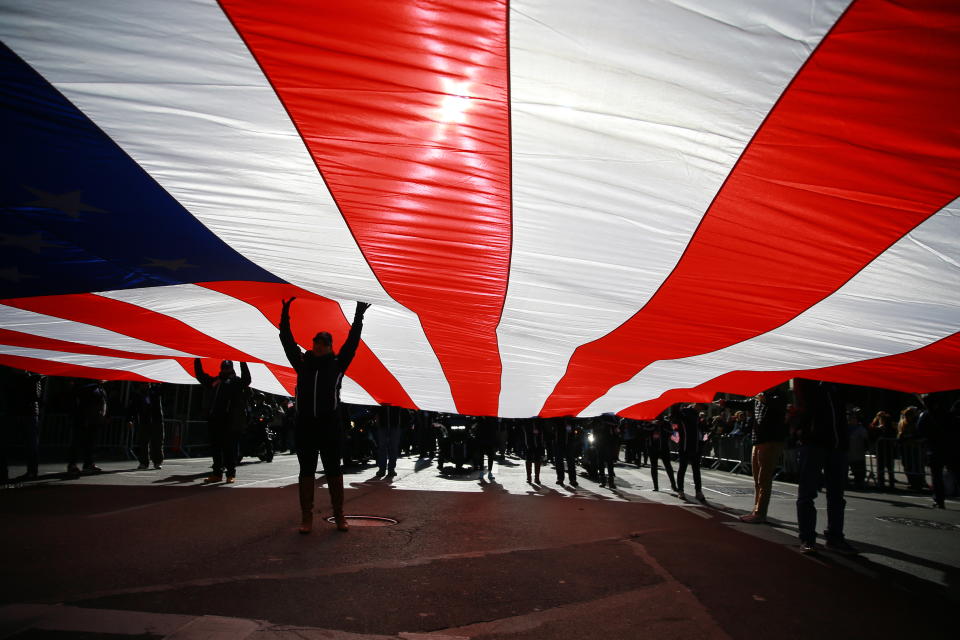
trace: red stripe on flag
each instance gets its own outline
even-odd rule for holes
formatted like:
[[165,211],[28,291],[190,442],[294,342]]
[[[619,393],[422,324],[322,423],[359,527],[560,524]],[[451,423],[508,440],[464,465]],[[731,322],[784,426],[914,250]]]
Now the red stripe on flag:
[[[209,282],[199,285],[242,301],[259,309],[266,319],[275,326],[279,326],[282,300],[292,297],[298,298],[291,306],[291,329],[295,339],[303,348],[308,349],[312,346],[312,338],[320,331],[328,331],[332,334],[335,350],[339,350],[350,330],[350,323],[337,302],[313,294],[293,285],[287,284],[248,282]],[[362,340],[353,361],[348,370],[349,377],[357,382],[379,403],[387,403],[408,408],[417,408],[405,390]],[[284,377],[288,378],[293,373],[289,368],[267,364],[274,374],[284,370],[290,372]],[[280,380],[292,395],[295,384],[294,378],[292,386]]]
[[507,285],[511,246],[509,128],[506,3],[477,0],[424,3],[393,3],[374,0],[281,1],[223,0],[221,4],[272,83],[312,154],[369,264],[389,295],[417,314],[445,373],[459,411],[470,414],[497,414],[501,367],[496,334]]
[[577,414],[614,385],[626,381],[654,361],[685,357],[717,350],[774,329],[834,292],[879,254],[960,193],[960,130],[955,125],[960,106],[960,15],[956,4],[932,0],[912,2],[907,7],[879,0],[856,1],[809,60],[767,118],[713,202],[676,269],[643,309],[607,336],[578,348],[542,412],[544,416]]
[[97,368],[26,357],[7,355],[0,355],[0,365],[11,367],[45,375],[93,379],[100,380],[124,380],[146,382],[153,380],[129,371]]
[[[135,305],[93,294],[71,294],[55,296],[45,296],[4,300],[0,301],[6,305],[55,317],[100,327],[123,335],[184,352],[240,361],[253,361],[250,356],[203,333],[178,320]],[[155,359],[155,356],[139,355],[138,359]],[[70,351],[83,352],[74,349]]]
[[810,370],[765,372],[749,371],[735,371],[716,378],[690,389],[674,389],[653,400],[637,404],[622,411],[618,415],[638,419],[647,419],[658,415],[676,402],[711,402],[718,392],[723,392],[746,396],[753,396],[786,380],[797,377],[856,385],[892,389],[907,392],[927,392],[953,390],[960,387],[960,333],[957,333],[925,347],[906,353],[837,366]]
[[69,341],[51,338],[0,328],[0,344],[28,348],[62,352],[141,360],[168,359],[167,356],[151,355],[95,346]]

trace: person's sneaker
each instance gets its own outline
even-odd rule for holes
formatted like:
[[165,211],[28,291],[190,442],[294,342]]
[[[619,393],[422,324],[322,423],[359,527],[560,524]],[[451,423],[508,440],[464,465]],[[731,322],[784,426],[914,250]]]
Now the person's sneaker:
[[854,547],[849,544],[846,540],[841,539],[839,540],[827,540],[825,545],[828,550],[849,555],[855,555],[859,553]]
[[84,473],[101,473],[103,469],[94,464],[90,465],[86,465],[82,468]]
[[556,484],[563,486],[564,482],[562,478],[556,480]]
[[757,524],[761,524],[766,522],[766,519],[758,514],[753,513],[747,514],[739,516],[739,520],[746,523]]
[[492,471],[489,471],[487,474],[487,478],[490,480],[492,480],[494,479],[494,475]]
[[935,501],[931,504],[931,508],[936,509],[944,509],[946,508],[944,503],[940,503]]
[[378,469],[374,476],[375,479],[379,479],[385,476],[385,470],[382,470]]
[[214,483],[218,483],[223,481],[223,477],[222,474],[213,474],[203,479],[203,483],[207,484]]
[[816,547],[814,543],[807,542],[802,540],[798,548],[802,554],[811,554],[816,553]]
[[150,467],[145,463],[140,463],[142,464],[139,464],[136,470],[146,470]]
[[702,502],[706,502],[706,498],[702,492],[697,492],[695,496],[697,501]]
[[158,463],[155,463],[153,467],[156,470],[158,470],[162,469],[162,465]]
[[76,464],[68,464],[67,467],[66,472],[70,474],[76,475],[80,475],[80,471],[79,466],[78,468]]
[[395,470],[389,470],[386,475],[387,478],[391,478],[396,477],[397,473]]
[[684,492],[682,491],[678,491],[677,493],[677,497],[682,500],[686,500],[686,497]]
[[225,483],[230,484],[232,484],[236,482],[236,477],[229,474],[226,478]]

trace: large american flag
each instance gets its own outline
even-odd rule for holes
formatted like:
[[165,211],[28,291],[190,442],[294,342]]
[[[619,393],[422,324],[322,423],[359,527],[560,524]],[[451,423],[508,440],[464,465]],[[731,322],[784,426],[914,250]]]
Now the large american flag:
[[960,6],[955,0],[270,0],[0,0],[0,124],[4,149],[0,243],[0,363],[55,375],[191,383],[192,358],[249,361],[256,388],[291,394],[295,381],[277,338],[281,299],[294,295],[293,331],[303,346],[321,329],[343,342],[356,300],[370,301],[361,347],[345,381],[344,400],[482,415],[650,415],[673,401],[709,399],[717,391],[751,394],[794,375],[915,391],[960,387]]

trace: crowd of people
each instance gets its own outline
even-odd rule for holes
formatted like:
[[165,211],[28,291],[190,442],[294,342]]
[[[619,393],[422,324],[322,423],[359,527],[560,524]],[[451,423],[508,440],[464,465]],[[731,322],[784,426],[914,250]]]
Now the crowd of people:
[[[869,478],[881,490],[896,489],[895,462],[899,457],[908,489],[926,490],[926,466],[930,469],[934,507],[945,508],[945,475],[954,479],[960,474],[960,402],[953,393],[923,394],[896,416],[881,409],[870,420],[847,400],[845,385],[798,378],[746,399],[722,398],[710,404],[677,404],[653,420],[635,420],[608,414],[594,418],[545,418],[509,419],[441,414],[384,406],[377,411],[350,409],[340,401],[340,385],[357,349],[368,304],[358,302],[350,333],[337,352],[330,332],[315,332],[310,349],[302,350],[292,336],[291,299],[282,301],[279,342],[297,375],[296,396],[285,408],[252,391],[248,364],[222,360],[216,376],[206,372],[198,358],[193,371],[204,391],[212,470],[204,483],[235,482],[243,435],[252,422],[278,419],[290,428],[299,466],[300,533],[312,532],[316,475],[321,463],[337,530],[349,529],[343,513],[343,463],[376,458],[377,478],[396,476],[396,458],[405,453],[471,466],[473,472],[492,481],[495,460],[512,454],[524,460],[527,482],[539,486],[543,465],[553,464],[557,484],[578,486],[578,465],[602,487],[616,488],[615,466],[623,454],[625,464],[649,467],[654,491],[659,491],[659,467],[663,465],[672,491],[684,500],[686,471],[690,469],[696,499],[704,502],[700,470],[703,460],[720,460],[725,441],[742,443],[743,461],[754,475],[755,505],[741,520],[759,525],[767,521],[773,478],[781,472],[797,482],[797,516],[801,551],[816,549],[816,498],[825,488],[827,518],[826,545],[840,551],[854,552],[842,534],[847,486],[863,490]],[[112,412],[103,381],[77,380],[72,386],[73,437],[67,455],[67,474],[100,472],[93,458],[95,434]],[[165,444],[163,398],[159,384],[140,383],[122,409],[126,425],[134,431],[138,470],[162,469]],[[22,428],[27,471],[18,481],[38,478],[41,406],[44,398],[44,376],[20,371],[6,382],[5,413]],[[7,481],[6,446],[0,449],[0,480]],[[868,454],[875,459],[874,477],[868,478]],[[679,464],[674,474],[673,455]]]

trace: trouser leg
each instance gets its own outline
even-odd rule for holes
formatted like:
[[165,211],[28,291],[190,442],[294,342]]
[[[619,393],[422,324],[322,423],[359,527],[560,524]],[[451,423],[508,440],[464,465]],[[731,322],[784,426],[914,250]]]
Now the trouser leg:
[[819,482],[824,460],[824,450],[807,445],[799,448],[797,453],[798,463],[797,513],[799,538],[803,542],[814,544],[816,539],[816,525],[817,515],[814,503],[819,491]]
[[845,503],[844,495],[847,472],[847,451],[829,450],[826,455],[826,462],[824,466],[825,476],[825,484],[827,496],[827,510],[829,539],[836,540],[843,540]]
[[387,472],[387,462],[389,446],[389,429],[385,426],[381,425],[377,427],[377,454],[376,459],[379,473],[383,474]]
[[162,421],[156,421],[150,425],[150,450],[151,458],[155,465],[161,465],[164,460],[165,426]]
[[651,451],[649,455],[649,460],[651,476],[655,492],[659,490],[658,475],[658,458],[657,454]]
[[754,445],[751,452],[751,471],[754,482],[755,494],[755,500],[752,514],[759,514],[760,510],[761,494],[761,484],[760,480],[761,474],[760,445]]
[[690,462],[696,495],[702,494],[702,483],[700,465],[700,459],[699,452],[693,452],[690,457]]
[[136,446],[135,451],[138,462],[142,466],[146,466],[149,460],[148,454],[149,434],[149,424],[142,422],[135,423],[135,436]]
[[224,429],[222,453],[223,466],[228,477],[235,477],[238,454],[239,434],[230,427]]
[[676,487],[679,492],[683,493],[685,475],[688,464],[687,456],[685,452],[681,451],[679,455],[678,466],[676,478]]
[[772,481],[777,462],[783,449],[783,443],[764,443],[754,447],[755,470],[757,481],[757,502],[756,513],[762,517],[767,516],[772,489]]
[[389,428],[390,433],[389,438],[388,467],[388,472],[392,472],[395,471],[396,461],[399,456],[400,446],[400,441],[402,433],[400,428],[396,427]]
[[665,453],[661,453],[663,465],[666,472],[672,488],[676,492],[678,489],[675,479],[674,472],[670,458],[669,453],[663,452]]

